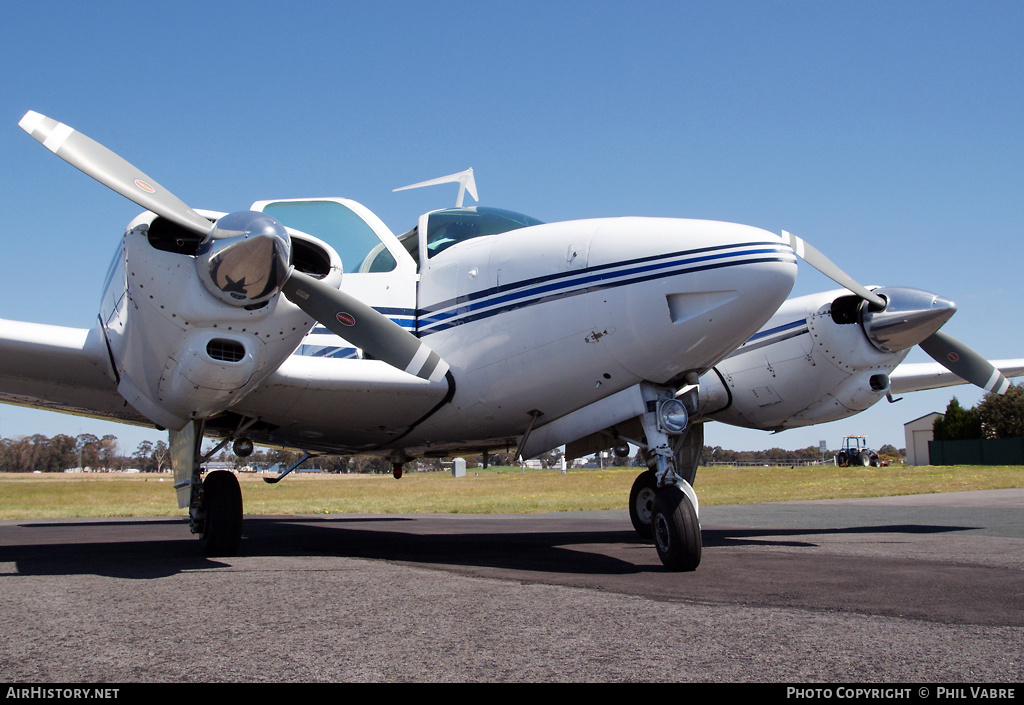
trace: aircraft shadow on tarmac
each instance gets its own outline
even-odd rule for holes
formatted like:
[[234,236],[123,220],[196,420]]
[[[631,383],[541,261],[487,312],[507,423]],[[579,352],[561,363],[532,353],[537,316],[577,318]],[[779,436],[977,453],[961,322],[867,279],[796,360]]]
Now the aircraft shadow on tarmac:
[[[244,524],[240,557],[329,556],[576,575],[622,575],[664,571],[651,545],[629,530],[522,532],[417,533],[400,527],[416,519],[397,518],[305,517],[247,517]],[[62,575],[89,574],[130,579],[154,579],[188,571],[224,567],[228,562],[203,556],[200,542],[189,534],[184,518],[133,521],[26,523],[15,527],[20,530],[44,529],[49,535],[44,541],[19,541],[17,545],[0,545],[0,563],[15,563],[16,575]],[[899,535],[953,532],[971,529],[961,527],[903,524],[864,527],[789,529],[744,528],[706,529],[702,532],[704,549],[744,546],[812,547],[816,544],[799,536],[877,533]],[[631,562],[643,548],[641,564]],[[166,537],[180,530],[182,539]],[[0,578],[13,574],[0,570]]]
[[[703,547],[763,546],[767,545],[791,547],[811,547],[818,544],[809,541],[787,540],[779,538],[784,536],[831,535],[878,534],[909,535],[920,535],[967,531],[978,527],[901,524],[899,525],[864,526],[837,528],[775,529],[732,529],[702,530]],[[764,539],[771,536],[771,540]]]

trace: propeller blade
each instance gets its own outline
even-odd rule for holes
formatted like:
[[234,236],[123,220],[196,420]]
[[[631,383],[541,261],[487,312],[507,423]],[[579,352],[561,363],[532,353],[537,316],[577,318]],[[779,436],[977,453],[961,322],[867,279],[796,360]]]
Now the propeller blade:
[[19,123],[20,127],[55,154],[101,183],[142,207],[183,227],[204,236],[208,235],[213,227],[210,221],[200,215],[137,168],[106,147],[64,124],[33,111],[28,111]]
[[361,349],[373,358],[381,360],[397,368],[430,381],[438,381],[444,378],[450,367],[421,340],[360,300],[298,271],[293,271],[281,289],[287,298],[334,333]]
[[788,240],[791,247],[800,258],[829,278],[872,304],[880,310],[884,309],[886,305],[885,300],[873,293],[850,277],[821,252],[800,238],[783,230],[782,236]]
[[919,345],[927,354],[959,377],[988,391],[1001,395],[1008,390],[1010,383],[1002,373],[990,362],[960,341],[940,331],[936,331]]

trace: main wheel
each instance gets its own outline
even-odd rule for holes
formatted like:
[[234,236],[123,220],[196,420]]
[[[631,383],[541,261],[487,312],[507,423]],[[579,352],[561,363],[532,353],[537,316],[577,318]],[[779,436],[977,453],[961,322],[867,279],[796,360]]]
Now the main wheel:
[[690,501],[679,487],[670,485],[658,489],[653,504],[653,524],[655,545],[660,559],[667,569],[673,571],[693,571],[700,564],[702,549],[701,532],[696,512]]
[[654,470],[647,470],[639,475],[633,483],[629,499],[629,510],[630,518],[635,530],[641,538],[650,539],[653,535],[653,505],[657,488],[657,478]]
[[202,536],[205,554],[209,556],[232,556],[237,554],[241,537],[243,509],[240,487],[237,479],[234,474],[228,471],[215,471],[208,474],[202,485],[204,508],[204,530]]

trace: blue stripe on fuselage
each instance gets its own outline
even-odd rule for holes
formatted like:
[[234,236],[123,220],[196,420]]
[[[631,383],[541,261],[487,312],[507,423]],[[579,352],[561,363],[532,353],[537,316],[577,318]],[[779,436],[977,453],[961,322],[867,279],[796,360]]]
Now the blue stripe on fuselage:
[[[795,254],[785,244],[774,242],[754,242],[741,245],[717,246],[646,257],[577,271],[544,276],[498,286],[431,305],[414,312],[410,309],[374,307],[397,324],[420,337],[466,323],[481,320],[502,313],[570,296],[683,274],[764,262],[796,262]],[[299,354],[322,356],[349,356],[355,352],[352,347],[309,345],[300,346]],[[763,337],[800,325],[804,321],[799,321],[755,334],[744,346]],[[335,335],[325,327],[315,325],[310,335]]]
[[[721,246],[654,256],[567,273],[561,273],[499,286],[420,309],[419,328],[420,336],[516,309],[570,296],[688,273],[765,262],[796,262],[791,249],[780,243],[748,243],[744,245]],[[458,321],[448,322],[458,317]]]

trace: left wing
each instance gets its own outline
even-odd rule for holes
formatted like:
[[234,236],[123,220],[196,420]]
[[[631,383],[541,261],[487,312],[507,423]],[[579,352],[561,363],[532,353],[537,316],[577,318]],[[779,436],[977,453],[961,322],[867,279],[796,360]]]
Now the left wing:
[[131,423],[151,424],[125,401],[117,391],[117,383],[103,335],[98,327],[90,330],[5,320],[0,320],[0,402],[9,403]]
[[[889,376],[891,392],[895,394],[966,384],[970,383],[956,375],[938,363],[905,363],[899,365]],[[992,365],[1000,371],[1007,378],[1024,375],[1024,359],[992,360]]]
[[[299,447],[377,447],[397,434],[381,429],[408,428],[425,419],[452,392],[446,383],[429,381],[401,372],[383,361],[354,359],[347,360],[291,356],[256,389],[228,410],[259,419],[276,432],[274,438],[254,427],[251,436],[266,442],[287,440]],[[126,402],[117,389],[118,383],[101,329],[88,330],[0,319],[0,402],[147,426],[154,424]]]

